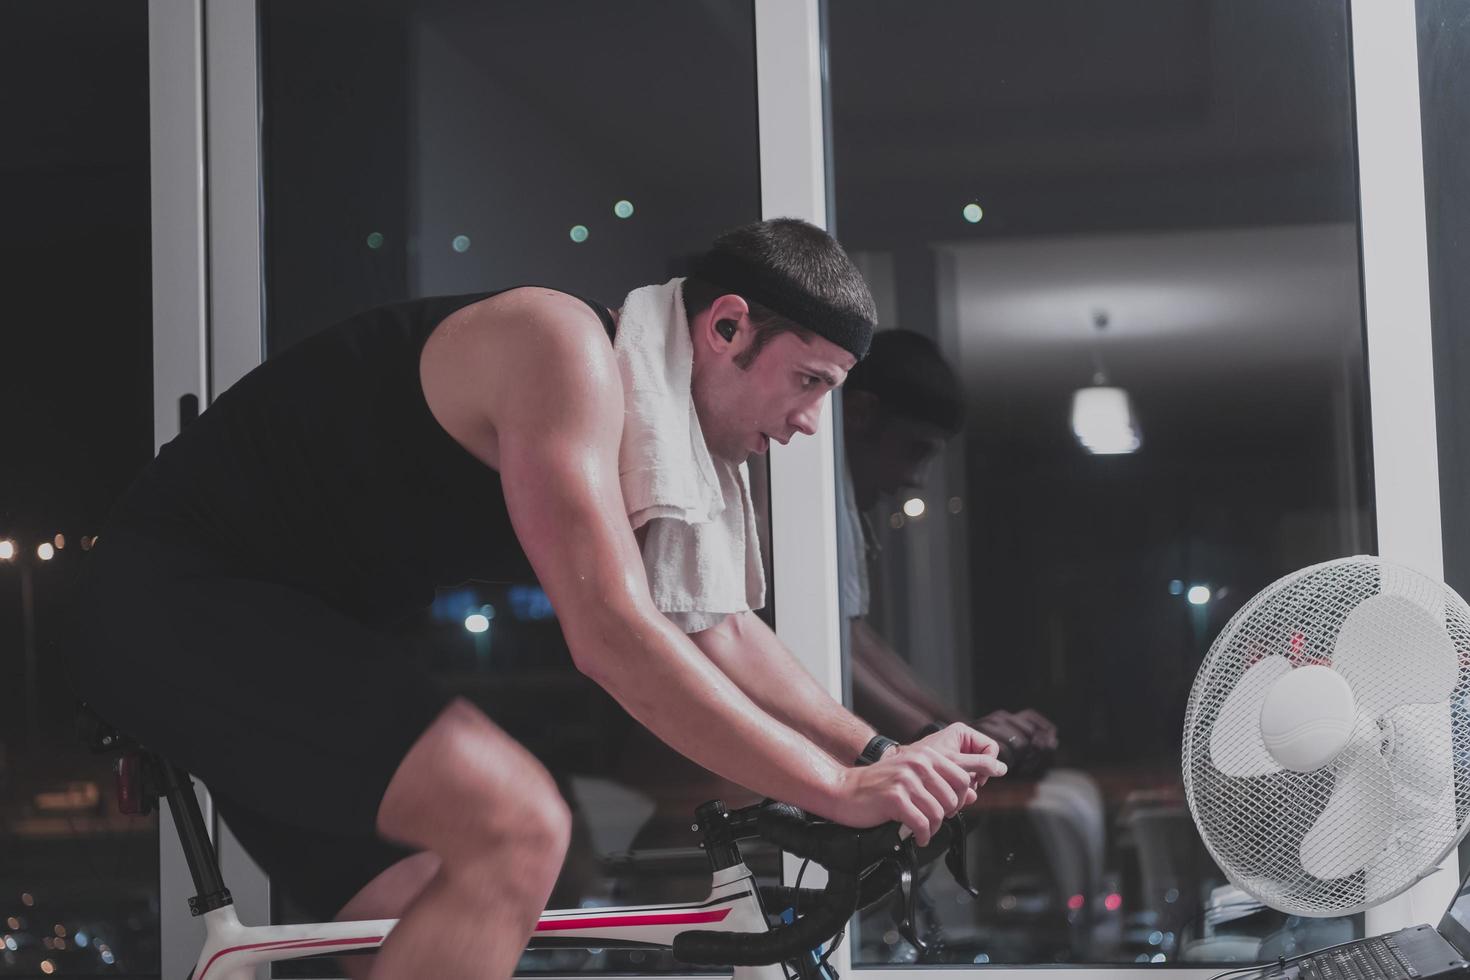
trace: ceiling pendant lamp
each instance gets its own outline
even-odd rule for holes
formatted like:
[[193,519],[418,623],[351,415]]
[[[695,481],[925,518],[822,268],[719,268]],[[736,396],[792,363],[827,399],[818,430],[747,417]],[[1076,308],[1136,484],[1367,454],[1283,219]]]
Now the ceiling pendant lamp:
[[[1073,393],[1071,407],[1071,425],[1074,436],[1085,451],[1095,455],[1115,455],[1135,452],[1141,447],[1141,434],[1127,390],[1108,384],[1099,344],[1094,344],[1095,370],[1091,386],[1078,389]],[[1093,324],[1099,335],[1108,327],[1109,319],[1107,312],[1099,310],[1094,313]]]

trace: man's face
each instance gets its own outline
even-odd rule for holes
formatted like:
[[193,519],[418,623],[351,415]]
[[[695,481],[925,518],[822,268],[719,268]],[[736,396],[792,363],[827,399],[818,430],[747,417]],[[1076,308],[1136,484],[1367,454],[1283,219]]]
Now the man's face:
[[[753,453],[765,453],[772,441],[784,444],[797,434],[815,434],[824,396],[844,381],[855,360],[852,354],[826,339],[814,336],[808,341],[792,331],[772,336],[751,361],[747,357],[755,332],[742,306],[738,319],[727,315],[737,311],[720,307],[727,297],[720,298],[706,317],[696,318],[694,329],[697,354],[693,382],[693,398],[710,452],[727,460],[744,461]],[[712,331],[719,321],[737,323],[734,339],[726,341],[716,333],[701,334],[701,327]]]
[[887,415],[881,422],[867,450],[872,454],[876,479],[876,489],[880,495],[893,496],[918,490],[922,484],[928,466],[944,447],[945,434],[933,425],[901,416]]
[[930,423],[888,411],[870,393],[853,391],[846,394],[849,403],[845,417],[845,440],[848,462],[859,506],[866,509],[883,500],[892,499],[916,491],[921,487],[930,463],[944,448],[948,435],[942,428]]

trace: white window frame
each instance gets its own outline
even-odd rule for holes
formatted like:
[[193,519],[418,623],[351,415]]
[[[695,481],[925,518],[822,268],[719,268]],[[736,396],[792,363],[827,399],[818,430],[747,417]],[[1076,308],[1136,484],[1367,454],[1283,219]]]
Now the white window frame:
[[[202,72],[202,13],[196,0],[148,0],[150,115],[151,258],[153,326],[154,441],[156,450],[179,433],[181,397],[196,396],[200,410],[208,403],[207,285],[205,229],[204,118]],[[187,899],[194,891],[170,812],[166,809],[159,814],[161,968],[164,975],[183,976],[191,970],[204,936],[202,926],[187,915]],[[200,793],[201,807],[210,826],[216,821],[207,794]]]
[[[155,441],[159,446],[178,432],[178,397],[193,392],[202,406],[261,361],[264,349],[258,14],[253,0],[149,0],[155,406]],[[1412,0],[1361,0],[1350,4],[1361,205],[1363,281],[1379,550],[1384,557],[1442,576],[1442,561],[1415,12]],[[828,690],[841,696],[842,674],[836,567],[835,458],[830,398],[817,435],[771,450],[774,583],[780,637]],[[829,191],[823,111],[825,76],[821,0],[754,0],[763,216],[796,216],[826,226]],[[166,813],[160,821],[164,974],[184,975],[192,964],[200,932],[186,911],[191,884]],[[1442,870],[1398,899],[1367,913],[1370,935],[1438,917],[1459,879],[1453,853]],[[269,881],[228,834],[217,835],[224,871],[243,914],[266,921]],[[913,980],[911,968],[859,968],[866,980]],[[1024,968],[1025,980],[1065,980],[1075,969]],[[1096,966],[1114,976],[1158,976],[1160,967]],[[947,971],[950,976],[984,972],[990,980],[1022,970],[997,966]],[[1172,968],[1170,976],[1203,980],[1213,969]],[[846,946],[834,957],[841,972],[852,969]]]
[[[148,0],[149,21],[154,402],[155,448],[176,436],[180,425],[179,398],[193,393],[202,412],[212,398],[260,362],[263,346],[257,48],[255,3],[222,0]],[[159,812],[161,968],[164,976],[184,976],[192,969],[203,939],[202,923],[187,912],[193,886],[169,811]],[[205,786],[195,787],[235,903],[247,921],[266,922],[269,914],[269,880],[218,819]]]
[[[1362,266],[1376,510],[1379,555],[1442,579],[1443,563],[1421,125],[1416,11],[1414,0],[1359,0],[1350,4],[1360,201]],[[1459,883],[1458,856],[1453,850],[1436,872],[1399,897],[1366,912],[1366,926],[1370,935],[1424,922],[1437,923]]]

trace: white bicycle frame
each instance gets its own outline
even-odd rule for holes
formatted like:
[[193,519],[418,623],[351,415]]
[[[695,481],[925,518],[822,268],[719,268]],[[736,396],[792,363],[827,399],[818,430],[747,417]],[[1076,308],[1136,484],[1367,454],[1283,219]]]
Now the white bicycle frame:
[[[726,932],[766,932],[768,927],[752,873],[742,863],[713,873],[709,898],[697,903],[546,911],[539,919],[527,948],[547,946],[585,948],[631,946],[668,948],[679,933],[692,929]],[[193,972],[193,980],[254,980],[256,968],[265,963],[302,957],[376,949],[382,945],[398,921],[391,919],[251,927],[241,923],[232,904],[203,914],[207,937]],[[783,966],[778,964],[756,967],[736,967],[735,980],[786,980]]]
[[[697,962],[716,963],[729,951],[734,959],[780,959],[772,964],[734,968],[734,980],[787,980],[787,964],[797,965],[802,976],[836,980],[836,976],[806,943],[826,943],[812,932],[841,929],[830,913],[857,906],[857,873],[849,872],[850,888],[836,891],[837,900],[852,903],[831,907],[817,930],[808,926],[769,942],[771,930],[757,884],[739,851],[738,841],[764,836],[759,829],[764,818],[777,820],[766,833],[777,832],[787,846],[820,848],[792,830],[809,829],[808,819],[798,811],[769,802],[731,812],[717,799],[696,808],[694,830],[703,832],[702,848],[711,869],[711,891],[705,900],[693,903],[548,910],[539,915],[525,948],[672,948],[685,932],[741,934],[746,938],[713,945],[696,943],[685,953]],[[387,919],[259,926],[244,925],[227,886],[189,774],[139,745],[83,707],[93,750],[116,755],[117,799],[123,813],[149,813],[166,799],[196,889],[189,908],[204,919],[205,941],[191,972],[191,980],[254,980],[257,967],[274,961],[375,950],[384,944],[399,920]],[[899,828],[890,843],[886,826],[866,833],[847,828],[854,851],[840,860],[864,860],[877,867],[873,848],[899,850],[908,828]],[[744,949],[757,936],[765,941]],[[801,902],[800,893],[790,893],[790,900]],[[775,901],[789,900],[784,890]]]

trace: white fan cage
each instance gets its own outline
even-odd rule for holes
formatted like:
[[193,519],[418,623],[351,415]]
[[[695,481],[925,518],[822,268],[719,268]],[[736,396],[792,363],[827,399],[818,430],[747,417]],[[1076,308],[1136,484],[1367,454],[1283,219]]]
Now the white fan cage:
[[[1352,914],[1397,896],[1433,870],[1466,833],[1470,801],[1470,608],[1448,585],[1369,555],[1330,561],[1293,572],[1264,589],[1234,615],[1212,645],[1196,677],[1187,706],[1182,745],[1182,775],[1189,805],[1203,840],[1215,861],[1233,883],[1272,907],[1291,914],[1319,917]],[[1375,862],[1372,874],[1364,869],[1341,878],[1321,879],[1303,869],[1298,849],[1332,794],[1341,759],[1312,772],[1281,771],[1262,776],[1236,777],[1219,772],[1211,762],[1211,734],[1223,704],[1245,672],[1264,657],[1286,657],[1293,666],[1330,663],[1343,620],[1363,601],[1380,593],[1385,577],[1391,577],[1392,591],[1430,609],[1443,608],[1443,623],[1458,657],[1458,674],[1446,713],[1444,706],[1410,705],[1395,709],[1407,721],[1448,721],[1451,728],[1454,828],[1425,832],[1397,814],[1390,842],[1391,860]],[[1396,623],[1389,615],[1371,625],[1382,637],[1382,656],[1394,657],[1395,643],[1425,625],[1424,617]],[[1224,736],[1262,741],[1259,724],[1246,724]],[[1385,740],[1390,780],[1399,782],[1390,744]],[[1340,833],[1351,835],[1356,825],[1347,821]],[[1386,799],[1399,800],[1392,786]]]

